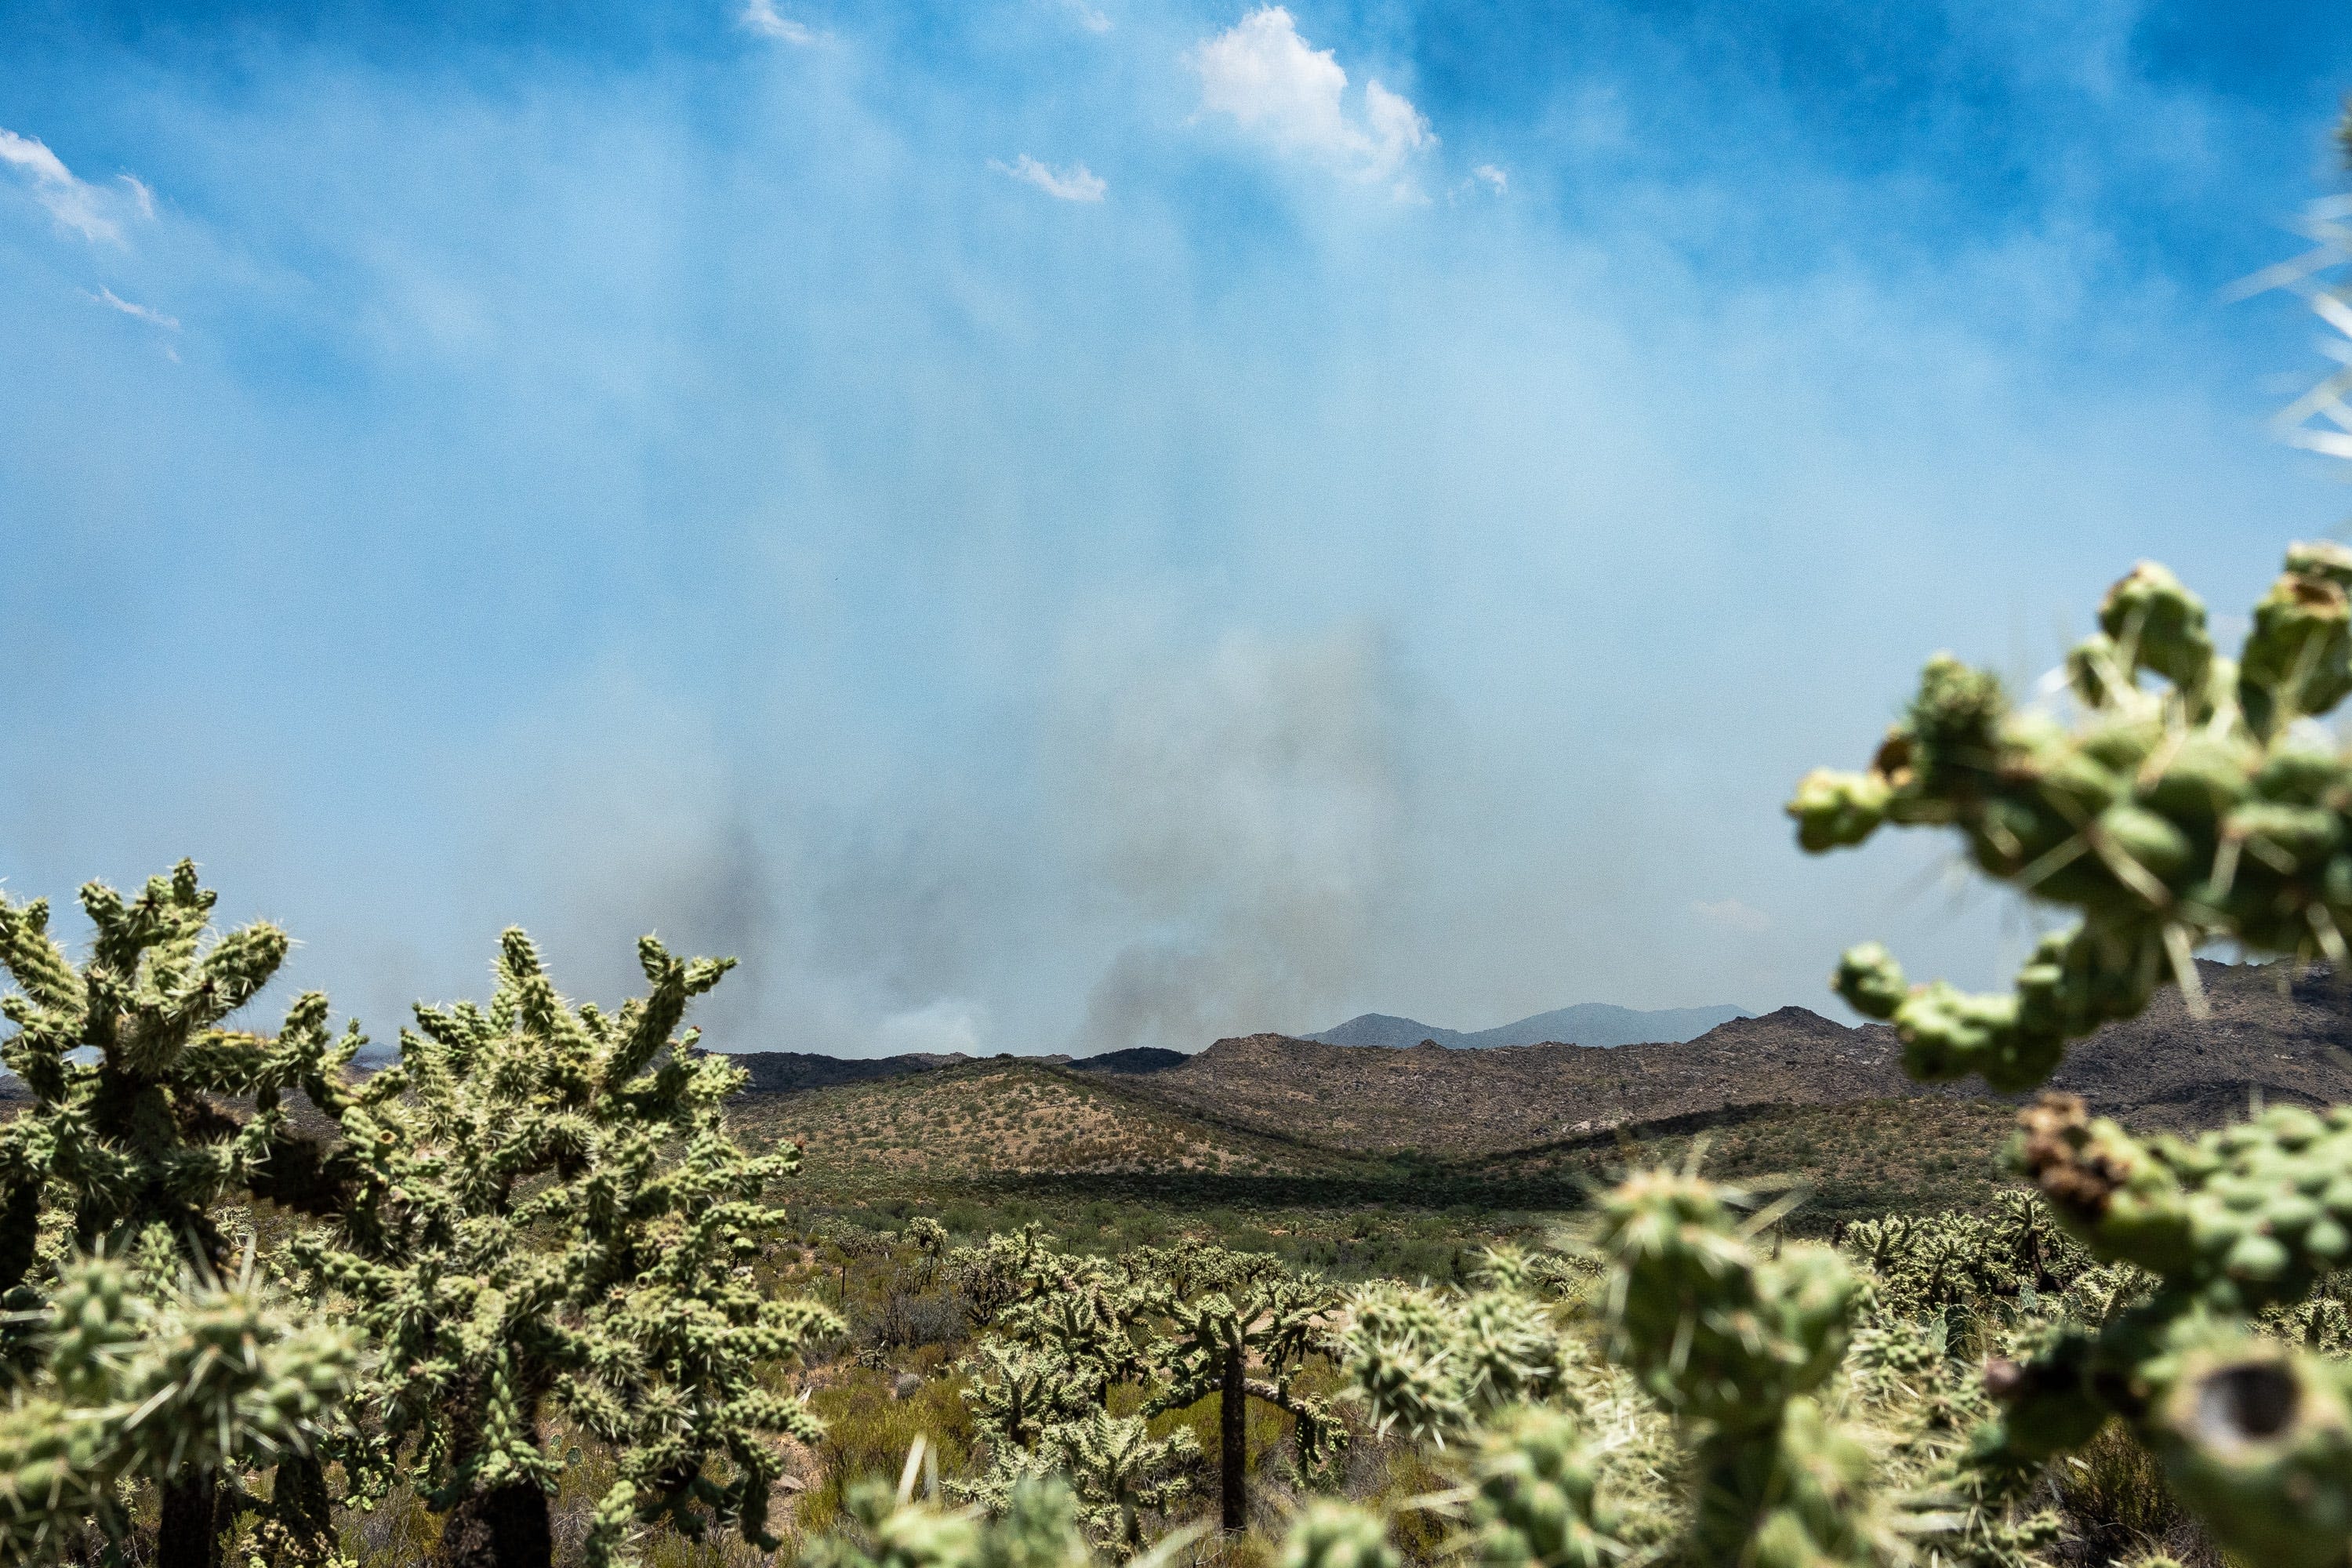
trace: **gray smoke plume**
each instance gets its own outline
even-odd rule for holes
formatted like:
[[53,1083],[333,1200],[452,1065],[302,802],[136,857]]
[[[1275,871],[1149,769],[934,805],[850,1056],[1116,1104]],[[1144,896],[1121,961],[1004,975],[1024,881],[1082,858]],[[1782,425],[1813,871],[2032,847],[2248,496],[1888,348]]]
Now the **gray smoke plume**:
[[1075,1048],[1092,1051],[1150,1044],[1192,1050],[1226,1032],[1297,1026],[1343,994],[1360,969],[1369,928],[1395,874],[1403,799],[1398,685],[1383,639],[1360,626],[1293,640],[1233,631],[1197,658],[1153,657],[1082,640],[1054,752],[1077,862],[1111,921],[1139,933],[1123,942],[1093,984]]

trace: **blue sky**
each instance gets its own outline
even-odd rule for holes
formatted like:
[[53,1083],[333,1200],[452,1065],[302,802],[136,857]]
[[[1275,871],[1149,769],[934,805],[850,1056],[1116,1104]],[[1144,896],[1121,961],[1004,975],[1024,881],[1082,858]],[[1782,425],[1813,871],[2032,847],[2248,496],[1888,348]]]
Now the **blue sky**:
[[497,930],[524,923],[583,994],[622,994],[639,931],[745,961],[710,1006],[715,1043],[738,1048],[1093,1050],[1396,1011],[1468,1029],[1573,1002],[1831,1005],[1821,979],[1842,943],[1885,935],[1921,970],[1990,984],[2020,950],[2018,912],[1950,896],[1932,843],[1806,861],[1776,811],[1806,766],[1859,762],[1927,653],[1946,646],[2032,681],[2134,559],[2166,559],[2226,611],[2252,602],[2288,539],[2339,529],[2341,478],[2272,438],[2264,420],[2316,363],[2311,321],[2281,298],[2223,305],[2223,286],[2297,247],[2278,224],[2340,183],[2328,142],[2352,36],[2340,6],[2140,5],[1205,5],[1054,0],[953,5],[110,5],[34,2],[0,12],[0,607],[16,678],[0,689],[0,875],[16,898],[200,859],[233,918],[278,918],[302,942],[289,973],[388,1036],[411,999],[479,993]]

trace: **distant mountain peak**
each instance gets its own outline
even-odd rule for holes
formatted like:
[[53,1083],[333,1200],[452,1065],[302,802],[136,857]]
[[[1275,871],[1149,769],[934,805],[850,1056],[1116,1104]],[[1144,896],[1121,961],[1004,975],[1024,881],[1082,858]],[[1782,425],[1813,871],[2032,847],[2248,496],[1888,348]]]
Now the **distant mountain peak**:
[[1571,1044],[1604,1047],[1640,1043],[1681,1043],[1724,1024],[1752,1016],[1735,1005],[1650,1010],[1633,1009],[1604,1003],[1587,1003],[1537,1015],[1491,1029],[1469,1032],[1442,1028],[1406,1017],[1368,1012],[1328,1029],[1297,1037],[1322,1044],[1410,1049],[1427,1040],[1454,1049],[1474,1049],[1548,1043]]

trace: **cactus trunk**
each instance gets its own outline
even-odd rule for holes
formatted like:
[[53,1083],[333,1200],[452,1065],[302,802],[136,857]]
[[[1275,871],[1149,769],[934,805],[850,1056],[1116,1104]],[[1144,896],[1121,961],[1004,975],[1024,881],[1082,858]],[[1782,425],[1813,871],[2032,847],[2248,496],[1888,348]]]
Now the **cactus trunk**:
[[465,1499],[451,1510],[444,1527],[443,1568],[551,1568],[551,1536],[547,1495],[538,1485],[527,1482],[508,1485]]
[[1244,1384],[1244,1351],[1238,1343],[1226,1349],[1222,1379],[1220,1421],[1220,1444],[1222,1527],[1226,1532],[1239,1532],[1246,1526],[1245,1463],[1247,1392]]
[[201,1471],[169,1481],[162,1488],[160,1528],[157,1542],[156,1568],[220,1568],[219,1534],[216,1527],[217,1483],[212,1471]]

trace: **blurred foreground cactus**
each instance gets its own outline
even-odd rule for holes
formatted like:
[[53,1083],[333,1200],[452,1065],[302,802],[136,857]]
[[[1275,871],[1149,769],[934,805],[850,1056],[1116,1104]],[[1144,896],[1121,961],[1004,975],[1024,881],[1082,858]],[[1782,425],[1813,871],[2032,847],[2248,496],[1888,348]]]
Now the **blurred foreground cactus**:
[[[1934,1080],[1979,1074],[1996,1089],[2031,1089],[2055,1071],[2068,1041],[2139,1012],[2167,983],[2200,1007],[2194,952],[2216,940],[2298,964],[2323,958],[2345,974],[2352,921],[2352,760],[2316,722],[2352,692],[2352,551],[2330,542],[2294,545],[2234,660],[2214,647],[2202,603],[2163,567],[2144,562],[2108,591],[2095,633],[2070,652],[2064,668],[2080,722],[2012,708],[1996,678],[1939,655],[1865,773],[1809,774],[1788,807],[1809,850],[1860,843],[1883,823],[1957,828],[1979,868],[2040,901],[2075,910],[2075,924],[2042,939],[2008,994],[1968,994],[1944,984],[1911,986],[1893,956],[1874,942],[1846,952],[1832,983],[1857,1012],[1895,1024],[1912,1075]],[[2352,1536],[2352,1430],[2343,1364],[2252,1333],[2252,1314],[2294,1307],[2352,1254],[2352,1109],[2280,1108],[2197,1140],[2137,1139],[2066,1096],[2050,1095],[2023,1115],[2011,1156],[2074,1237],[2101,1264],[2143,1270],[2152,1289],[2095,1326],[2058,1323],[2021,1358],[1996,1361],[1986,1376],[2004,1415],[1979,1436],[1979,1457],[1989,1467],[2032,1465],[2085,1444],[2112,1418],[2129,1425],[2221,1542],[2255,1562],[2314,1568],[2344,1563]]]
[[2346,963],[2352,906],[2352,763],[2315,724],[2352,689],[2352,550],[2330,542],[2294,545],[2234,661],[2214,648],[2202,604],[2162,567],[2145,562],[2108,591],[2096,632],[2069,653],[2065,669],[2083,720],[2071,728],[2042,711],[2013,708],[1997,678],[1942,655],[1928,662],[1910,707],[1862,773],[1817,771],[1801,781],[1789,808],[1808,850],[1859,844],[1883,824],[1955,827],[1980,870],[2042,902],[2075,911],[2075,924],[2043,939],[2007,994],[1968,994],[1942,983],[1912,987],[1891,954],[1871,942],[1843,955],[1835,987],[1858,1012],[1895,1024],[1913,1075],[1934,1081],[1979,1074],[1999,1090],[2032,1089],[2055,1070],[2067,1042],[2143,1009],[2159,984],[2177,982],[2192,1008],[2201,1000],[2192,954],[2201,944],[2227,939],[2252,953]]
[[[68,1261],[47,1306],[28,1317],[34,1368],[0,1413],[0,1563],[57,1563],[129,1544],[125,1487],[134,1482],[163,1483],[186,1473],[226,1474],[311,1454],[360,1369],[361,1341],[353,1330],[292,1314],[268,1297],[248,1266],[224,1283],[186,1272],[174,1283],[157,1276],[183,1272],[165,1250],[141,1269],[102,1256]],[[321,1519],[301,1517],[300,1499],[273,1497],[261,1533],[287,1546],[281,1561],[315,1552]]]

